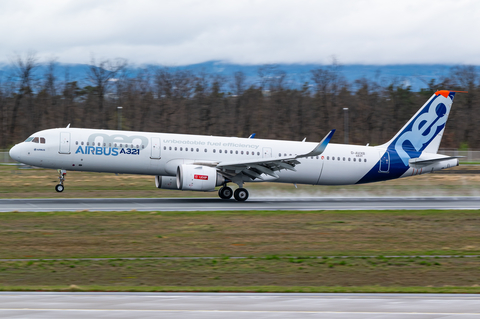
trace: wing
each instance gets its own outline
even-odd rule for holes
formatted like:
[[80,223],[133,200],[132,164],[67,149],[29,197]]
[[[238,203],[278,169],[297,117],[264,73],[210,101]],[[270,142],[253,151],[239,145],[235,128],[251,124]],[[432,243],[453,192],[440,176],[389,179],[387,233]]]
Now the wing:
[[313,150],[305,154],[302,154],[287,158],[281,158],[277,157],[258,159],[250,161],[234,162],[206,163],[195,163],[198,164],[216,167],[219,173],[235,182],[236,179],[243,174],[247,176],[253,180],[258,178],[263,180],[262,174],[266,174],[274,178],[280,177],[275,173],[283,169],[294,171],[296,171],[295,166],[299,164],[298,158],[314,156],[317,156],[323,153],[336,130],[331,130]]

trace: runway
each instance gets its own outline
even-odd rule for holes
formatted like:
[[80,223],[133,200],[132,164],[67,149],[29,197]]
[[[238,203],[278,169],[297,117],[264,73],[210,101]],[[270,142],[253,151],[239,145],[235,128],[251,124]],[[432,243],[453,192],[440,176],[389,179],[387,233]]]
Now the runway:
[[226,200],[206,198],[115,198],[93,199],[0,199],[0,212],[20,211],[18,212],[33,211],[41,212],[48,211],[80,211],[84,210],[95,211],[128,211],[132,210],[143,211],[217,211],[240,210],[380,210],[403,209],[419,210],[432,209],[480,209],[480,197],[367,197],[347,198],[343,197],[317,198],[286,198],[254,198],[244,202],[238,202],[234,200]]
[[0,318],[7,318],[138,318],[233,318],[237,319],[252,318],[350,318],[356,319],[377,318],[397,319],[402,318],[422,319],[445,318],[478,318],[480,314],[480,296],[467,294],[463,295],[441,294],[354,294],[242,293],[81,293],[0,292]]

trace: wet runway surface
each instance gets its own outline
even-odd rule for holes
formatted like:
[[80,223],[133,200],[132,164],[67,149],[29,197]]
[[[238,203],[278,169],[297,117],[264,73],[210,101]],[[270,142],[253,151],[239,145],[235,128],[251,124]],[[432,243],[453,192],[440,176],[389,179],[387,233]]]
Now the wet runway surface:
[[56,293],[28,292],[0,292],[0,318],[173,318],[249,318],[351,318],[355,319],[378,318],[396,319],[401,318],[423,319],[444,318],[480,318],[480,296],[467,294],[463,295],[439,294],[332,294],[226,293]]
[[396,209],[480,209],[480,197],[392,197],[326,198],[284,198],[253,198],[243,202],[238,202],[234,200],[226,200],[206,198],[115,198],[93,199],[0,199],[0,212],[21,211],[79,211],[83,210],[98,211],[127,211],[131,210],[144,211],[190,211],[243,210],[373,210]]

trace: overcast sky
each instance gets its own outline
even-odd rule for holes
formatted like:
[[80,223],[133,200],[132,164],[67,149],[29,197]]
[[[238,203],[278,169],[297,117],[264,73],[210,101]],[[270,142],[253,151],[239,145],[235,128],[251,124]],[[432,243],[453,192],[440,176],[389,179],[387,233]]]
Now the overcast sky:
[[130,62],[139,64],[150,63],[169,65],[182,65],[215,60],[245,64],[282,63],[329,63],[334,55],[343,64],[357,63],[364,64],[440,63],[453,64],[480,64],[480,1],[470,0],[352,0],[315,1],[305,0],[286,1],[282,0],[162,0],[121,0],[117,1],[81,0],[0,0],[0,62],[7,62],[15,52],[22,53],[33,50],[43,59],[53,56],[66,63],[87,63],[92,53],[99,58],[125,58]]

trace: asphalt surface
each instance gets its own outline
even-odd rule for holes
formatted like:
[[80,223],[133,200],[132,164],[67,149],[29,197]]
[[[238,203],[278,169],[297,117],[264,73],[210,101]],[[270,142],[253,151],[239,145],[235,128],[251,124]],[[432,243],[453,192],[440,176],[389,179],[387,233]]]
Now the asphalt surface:
[[387,197],[333,198],[287,198],[256,198],[250,199],[245,202],[238,202],[234,200],[227,200],[204,198],[115,198],[93,199],[0,199],[0,212],[23,211],[79,211],[83,210],[98,211],[128,211],[132,210],[143,211],[190,211],[243,210],[374,210],[407,209],[480,209],[480,197]]
[[463,295],[439,294],[333,294],[225,293],[64,293],[21,292],[0,292],[0,318],[173,318],[207,318],[211,319],[222,318],[246,319],[257,318],[343,318],[355,319],[378,318],[396,319],[401,318],[423,319],[442,318],[480,318],[480,296],[467,294]]

